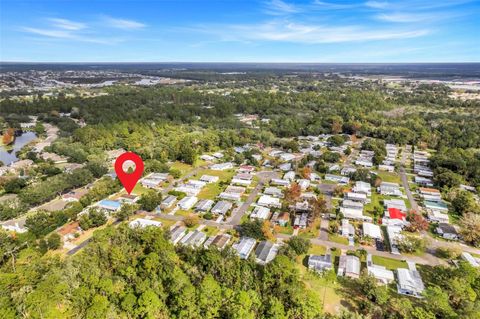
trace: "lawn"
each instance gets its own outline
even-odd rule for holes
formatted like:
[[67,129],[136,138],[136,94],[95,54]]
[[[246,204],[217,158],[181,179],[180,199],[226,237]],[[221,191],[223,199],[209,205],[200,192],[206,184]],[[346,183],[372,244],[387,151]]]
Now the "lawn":
[[321,245],[312,245],[309,250],[308,253],[308,254],[319,255],[324,255],[326,252],[326,247]]
[[312,222],[312,224],[308,227],[299,231],[299,237],[306,238],[313,238],[317,237],[319,233],[320,223],[321,222],[319,218],[316,219],[316,220]]
[[184,177],[187,173],[193,169],[193,166],[191,165],[176,161],[170,167],[170,169],[175,169],[179,171],[180,171],[181,177]]
[[384,182],[399,183],[399,184],[401,183],[401,179],[399,175],[400,174],[383,171],[378,171],[378,175]]
[[293,227],[291,225],[287,224],[287,226],[283,227],[278,225],[274,226],[274,229],[276,233],[279,233],[288,235],[292,235],[293,233]]
[[216,235],[219,233],[219,229],[217,227],[211,226],[207,226],[202,229],[202,230],[208,237]]
[[153,220],[162,222],[162,224],[163,228],[168,230],[173,225],[178,221],[166,219],[159,217],[155,217],[157,218],[153,218]]
[[386,267],[386,268],[391,270],[395,270],[399,268],[408,268],[408,266],[406,262],[386,257],[378,256],[374,255],[373,257],[372,255],[372,260],[375,265],[378,265]]
[[329,234],[328,237],[329,241],[330,241],[341,244],[346,245],[350,244],[349,243],[348,239],[345,237],[341,236],[337,234]]
[[[324,311],[333,314],[339,313],[344,307],[342,305],[343,297],[336,292],[341,288],[339,283],[335,280],[331,281],[330,279],[324,278],[310,271],[303,265],[303,261],[306,255],[303,255],[298,257],[296,265],[299,271],[301,279],[304,283],[307,289],[314,293],[319,299],[324,307]],[[317,246],[317,248],[312,248],[315,250],[321,250],[321,246]]]
[[180,210],[180,209],[176,211],[175,214],[175,215],[184,216],[186,216],[184,217],[191,215],[189,214],[193,214],[193,212],[189,210],[188,211],[184,210]]

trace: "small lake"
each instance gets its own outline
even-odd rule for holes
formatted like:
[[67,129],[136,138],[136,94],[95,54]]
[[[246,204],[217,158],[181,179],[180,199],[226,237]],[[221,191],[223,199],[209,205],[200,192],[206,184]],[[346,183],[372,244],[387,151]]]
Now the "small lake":
[[5,166],[18,161],[16,154],[27,144],[36,139],[36,134],[32,132],[24,132],[21,136],[17,136],[12,146],[9,146],[7,151],[4,146],[0,146],[0,160]]

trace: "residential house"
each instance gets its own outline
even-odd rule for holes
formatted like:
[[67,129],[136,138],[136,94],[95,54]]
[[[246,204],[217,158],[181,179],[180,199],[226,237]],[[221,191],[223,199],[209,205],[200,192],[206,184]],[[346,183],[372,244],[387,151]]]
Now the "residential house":
[[290,181],[289,180],[281,179],[273,178],[275,179],[272,179],[270,183],[273,185],[288,187],[290,185]]
[[476,258],[473,257],[470,253],[466,252],[462,252],[462,256],[461,254],[462,259],[469,263],[472,266],[476,268],[480,267],[480,261]]
[[225,162],[227,163],[220,163],[211,165],[210,168],[212,170],[218,170],[222,171],[226,170],[231,169],[234,167],[233,163],[229,162]]
[[175,226],[170,232],[170,239],[174,245],[178,243],[183,237],[186,233],[187,228],[183,226]]
[[306,179],[301,179],[297,180],[297,183],[303,191],[307,189],[310,185],[310,181]]
[[406,213],[407,212],[407,208],[404,200],[402,199],[384,199],[384,205],[387,210],[392,209],[397,209],[401,211]]
[[343,214],[344,218],[352,219],[356,220],[365,221],[372,221],[372,218],[368,216],[363,215],[363,209],[354,208],[340,207],[340,212]]
[[371,254],[367,254],[367,268],[368,274],[374,276],[379,284],[388,284],[394,281],[394,275],[393,271],[386,269],[384,266],[376,265],[373,263]]
[[308,262],[308,268],[319,273],[323,273],[325,271],[329,271],[333,269],[332,261],[332,257],[329,250],[325,255],[309,255]]
[[261,241],[255,250],[256,260],[257,264],[265,265],[274,259],[277,254],[279,249],[278,245],[269,241]]
[[227,246],[231,239],[231,235],[227,234],[219,234],[215,236],[211,236],[204,244],[205,249],[206,248],[213,247],[219,248],[217,249],[222,250]]
[[363,230],[363,235],[375,239],[382,239],[382,235],[381,228],[377,225],[371,223],[365,222],[364,222],[362,226]]
[[439,223],[436,229],[436,232],[444,238],[447,239],[451,240],[455,240],[459,239],[459,235],[456,229],[453,225],[446,223]]
[[196,230],[188,233],[180,240],[180,244],[185,245],[183,246],[199,247],[205,242],[206,238],[206,234],[198,230]]
[[341,184],[348,184],[350,180],[348,177],[344,176],[329,174],[325,174],[325,180],[330,181],[332,181]]
[[281,207],[281,203],[279,199],[279,198],[274,197],[267,195],[263,195],[258,199],[257,204],[261,206],[272,207],[277,207],[277,208]]
[[248,186],[252,183],[253,175],[246,173],[240,173],[233,177],[231,184],[234,185]]
[[403,227],[408,223],[406,220],[406,214],[404,213],[400,210],[396,208],[389,208],[385,213],[384,218],[383,216],[382,223],[383,225],[398,226]]
[[96,206],[104,210],[111,212],[115,212],[119,210],[120,210],[121,206],[122,206],[121,202],[113,200],[108,200],[106,199],[99,202],[98,202]]
[[177,197],[172,195],[169,195],[161,202],[160,207],[162,209],[166,209],[171,208],[177,199]]
[[214,203],[214,201],[209,199],[203,199],[205,200],[200,200],[195,206],[195,210],[199,212],[208,212],[212,207]]
[[296,175],[294,171],[290,171],[286,173],[285,173],[283,177],[284,180],[287,180],[291,182],[295,179],[295,175]]
[[401,196],[403,195],[400,189],[400,187],[398,183],[396,183],[382,182],[379,187],[378,190],[379,193],[383,195],[392,196]]
[[367,195],[362,193],[359,193],[349,192],[345,194],[344,198],[348,200],[355,201],[357,201],[363,203],[367,202]]
[[267,220],[269,217],[270,213],[270,209],[266,207],[258,206],[256,206],[253,210],[249,217],[252,219],[260,219]]
[[352,192],[364,194],[367,196],[371,196],[371,187],[370,183],[365,182],[361,181],[356,181],[355,185],[352,190],[354,191]]
[[177,205],[180,209],[184,210],[188,210],[192,208],[198,200],[198,198],[194,196],[186,196],[177,203]]
[[157,221],[149,219],[140,218],[132,221],[128,224],[130,228],[145,228],[151,226],[157,227],[161,227],[162,225],[163,224],[159,221]]
[[8,231],[12,231],[18,233],[24,233],[28,231],[28,230],[25,226],[25,220],[10,220],[12,221],[7,221],[3,223],[1,225],[4,230]]
[[122,203],[133,204],[139,200],[140,198],[140,197],[135,195],[129,194],[123,194],[117,199]]
[[350,223],[348,219],[342,219],[341,222],[341,235],[344,237],[349,238],[353,238],[355,234],[355,229],[353,225],[351,224]]
[[290,216],[288,212],[275,212],[273,216],[272,217],[272,222],[273,222],[283,227],[287,226],[287,225],[290,221]]
[[252,238],[246,237],[242,237],[239,242],[234,245],[233,246],[233,247],[237,252],[241,260],[242,259],[247,259],[253,250],[256,244],[256,240]]
[[337,274],[339,276],[344,276],[352,278],[359,278],[360,274],[360,260],[357,256],[351,255],[341,255],[340,257],[338,269]]
[[304,229],[307,227],[308,219],[308,213],[302,213],[300,214],[296,214],[294,221],[294,228],[297,228]]
[[418,298],[422,296],[422,292],[424,291],[425,287],[419,272],[417,270],[414,263],[408,262],[409,268],[410,269],[400,268],[397,269],[397,275],[398,279],[397,288],[399,294],[402,294],[416,297]]
[[285,172],[290,171],[292,168],[292,164],[290,163],[283,163],[278,166],[278,169]]
[[267,195],[270,195],[279,198],[283,198],[283,192],[280,188],[274,187],[266,187],[263,193]]
[[212,213],[215,214],[224,215],[232,208],[233,204],[230,202],[222,200],[223,201],[218,201],[215,205],[211,210]]
[[430,210],[427,212],[429,221],[440,223],[449,223],[449,218],[448,214],[435,210]]
[[218,176],[206,175],[202,175],[200,179],[200,181],[207,183],[214,183],[218,181],[219,179],[219,177]]
[[88,190],[83,188],[79,189],[78,189],[68,192],[68,193],[63,195],[62,198],[64,201],[68,202],[72,202],[79,201],[81,197],[82,197],[88,193]]

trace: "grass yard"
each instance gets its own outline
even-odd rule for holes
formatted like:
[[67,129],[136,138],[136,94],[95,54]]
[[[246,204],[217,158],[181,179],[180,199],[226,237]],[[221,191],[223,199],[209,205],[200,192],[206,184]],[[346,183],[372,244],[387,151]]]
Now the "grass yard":
[[308,227],[302,230],[299,230],[299,237],[306,238],[313,238],[317,237],[319,233],[320,225],[321,220],[318,217],[316,220],[312,222],[312,224]]
[[180,171],[181,177],[184,177],[187,173],[193,169],[193,166],[191,165],[176,161],[170,167],[170,169],[175,169],[179,171]]
[[169,230],[171,226],[175,224],[178,221],[166,219],[159,217],[155,217],[157,218],[153,218],[153,220],[162,222],[162,224],[163,228]]
[[337,234],[329,234],[328,237],[329,241],[330,241],[341,244],[346,245],[350,244],[349,243],[348,239],[344,237]]
[[175,214],[175,215],[184,216],[186,216],[184,217],[191,215],[189,214],[193,214],[193,212],[189,210],[180,210],[180,209],[176,211]]
[[378,171],[378,175],[384,182],[399,183],[400,185],[401,181],[399,174],[393,172],[393,173],[385,171]]
[[395,270],[399,268],[408,268],[407,262],[403,261],[394,259],[386,257],[372,255],[372,260],[375,265],[378,265],[383,266],[390,270]]
[[207,226],[202,229],[202,230],[208,237],[216,235],[219,233],[219,229],[217,227],[211,226]]
[[[303,281],[307,289],[309,290],[317,296],[323,305],[324,311],[333,314],[339,313],[344,307],[342,306],[343,300],[342,296],[336,292],[342,287],[336,280],[332,280],[330,277],[326,278],[320,276],[310,271],[303,265],[303,261],[306,255],[302,255],[297,258],[296,266],[299,271],[301,280]],[[316,247],[322,247],[321,245]]]
[[312,245],[309,250],[308,253],[308,254],[319,255],[324,255],[326,252],[326,247],[321,245]]
[[274,229],[276,233],[279,233],[288,235],[292,235],[293,233],[293,227],[291,225],[287,224],[287,226],[283,227],[278,225],[274,226]]

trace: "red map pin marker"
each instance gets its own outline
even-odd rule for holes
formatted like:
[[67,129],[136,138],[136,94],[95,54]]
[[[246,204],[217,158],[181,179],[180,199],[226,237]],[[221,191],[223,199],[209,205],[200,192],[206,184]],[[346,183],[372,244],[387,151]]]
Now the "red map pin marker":
[[[142,175],[144,168],[144,164],[142,159],[136,154],[132,152],[126,152],[121,155],[116,159],[115,164],[115,171],[119,179],[123,185],[128,194],[130,194],[134,188],[136,184]],[[123,164],[129,160],[134,162],[135,166],[135,171],[131,173],[126,173],[123,169]]]

